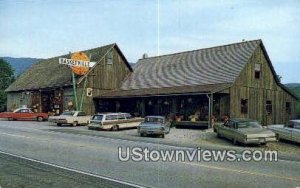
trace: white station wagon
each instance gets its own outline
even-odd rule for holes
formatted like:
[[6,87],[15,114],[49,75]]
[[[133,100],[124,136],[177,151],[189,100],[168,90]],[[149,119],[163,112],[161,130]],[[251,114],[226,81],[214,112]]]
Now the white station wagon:
[[92,117],[88,126],[89,129],[96,129],[109,130],[116,131],[120,129],[129,128],[136,128],[143,120],[144,122],[144,118],[134,118],[131,114],[127,113],[98,113],[100,114],[96,114]]

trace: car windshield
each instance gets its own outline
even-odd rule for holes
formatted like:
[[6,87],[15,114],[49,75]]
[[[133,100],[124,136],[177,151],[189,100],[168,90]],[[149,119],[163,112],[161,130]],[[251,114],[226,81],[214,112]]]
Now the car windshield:
[[262,128],[262,127],[259,123],[255,121],[250,121],[252,122],[248,121],[250,122],[239,122],[238,124],[238,128]]
[[158,123],[164,123],[164,119],[163,118],[151,117],[146,117],[145,120],[145,122]]
[[287,125],[286,126],[286,127],[291,128],[300,129],[300,122],[293,121],[289,121]]
[[15,113],[19,111],[21,109],[17,109],[13,111]]
[[73,111],[67,111],[63,113],[62,114],[62,115],[71,116],[72,116],[76,113]]
[[103,115],[94,115],[92,119],[92,120],[96,120],[101,121],[103,119]]

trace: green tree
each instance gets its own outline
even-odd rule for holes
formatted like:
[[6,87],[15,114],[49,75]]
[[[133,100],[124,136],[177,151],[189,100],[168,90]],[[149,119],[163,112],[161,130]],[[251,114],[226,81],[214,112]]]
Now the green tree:
[[13,82],[15,78],[14,77],[14,71],[10,64],[3,59],[0,58],[0,112],[6,110],[7,96],[5,92],[5,89]]

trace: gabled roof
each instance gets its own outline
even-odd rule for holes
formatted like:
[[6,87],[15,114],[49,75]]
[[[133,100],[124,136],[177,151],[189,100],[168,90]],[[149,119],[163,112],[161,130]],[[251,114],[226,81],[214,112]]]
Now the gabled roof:
[[261,40],[253,40],[244,42],[196,50],[148,58],[140,59],[134,67],[134,71],[131,75],[122,85],[121,90],[129,90],[172,87],[200,85],[220,84],[225,83],[233,83],[247,63],[257,47],[261,42]]
[[[72,85],[72,74],[70,69],[68,66],[59,64],[57,60],[61,57],[65,58],[69,58],[69,54],[65,55],[42,60],[37,63],[32,65],[29,69],[19,76],[19,78],[9,86],[6,90],[6,92],[9,92],[25,90],[33,90],[46,88],[57,87],[61,87],[68,86]],[[105,54],[113,48],[116,48],[121,55],[121,56],[131,71],[132,69],[124,56],[121,52],[116,43],[84,51],[82,51],[91,57],[90,61],[98,62],[105,57]]]
[[294,98],[298,100],[299,100],[299,97],[292,91],[287,87],[281,83],[279,77],[278,79],[278,75],[277,75],[270,59],[267,52],[265,47],[263,43],[262,44],[262,41],[260,45],[263,52],[267,60],[267,62],[270,68],[276,82],[278,86],[279,86],[285,91],[288,93]]
[[277,84],[290,94],[297,99],[296,95],[281,84],[272,65],[271,61],[261,40],[252,40],[220,46],[195,50],[159,56],[141,59],[137,62],[134,68],[134,72],[124,81],[120,89],[101,94],[99,97],[127,97],[148,96],[159,95],[191,93],[208,93],[220,91],[230,87],[236,80],[253,54],[257,47],[261,47],[266,57]]

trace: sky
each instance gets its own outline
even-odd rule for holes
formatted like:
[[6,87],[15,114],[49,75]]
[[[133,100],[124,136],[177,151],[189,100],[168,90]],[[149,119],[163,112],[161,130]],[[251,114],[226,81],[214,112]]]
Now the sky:
[[65,54],[71,52],[89,49],[113,43],[117,43],[129,62],[134,63],[146,52],[150,57],[165,54],[216,46],[248,40],[262,39],[277,74],[281,76],[283,83],[300,83],[300,0],[262,0],[258,1],[252,0],[139,0],[37,0],[0,0],[0,56],[44,58],[48,58]]

